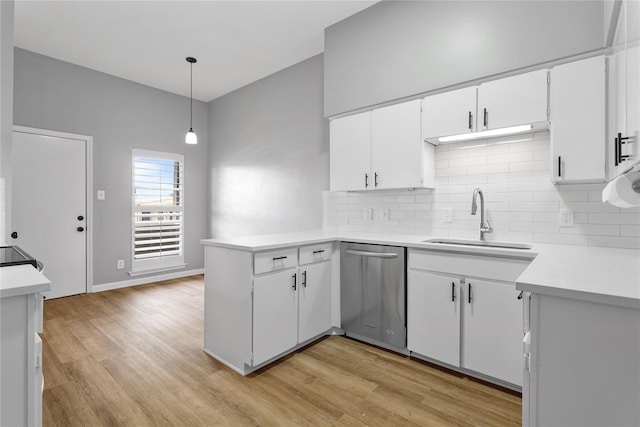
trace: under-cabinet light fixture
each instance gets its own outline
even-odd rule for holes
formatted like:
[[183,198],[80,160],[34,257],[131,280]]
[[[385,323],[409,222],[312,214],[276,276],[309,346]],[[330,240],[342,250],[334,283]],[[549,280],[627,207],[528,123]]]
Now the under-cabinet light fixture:
[[504,135],[520,133],[530,131],[533,129],[533,126],[529,124],[530,125],[523,125],[504,128],[483,131],[449,136],[437,138],[439,142],[452,142],[494,137]]
[[185,137],[185,144],[197,144],[197,136],[193,130],[192,126],[193,108],[193,96],[192,92],[193,84],[193,64],[197,62],[196,58],[190,57],[186,57],[186,61],[190,63],[191,67],[190,90],[190,128]]

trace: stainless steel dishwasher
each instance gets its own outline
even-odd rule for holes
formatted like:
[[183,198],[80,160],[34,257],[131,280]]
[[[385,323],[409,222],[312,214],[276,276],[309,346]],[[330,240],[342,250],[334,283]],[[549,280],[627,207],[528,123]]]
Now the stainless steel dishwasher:
[[341,327],[348,336],[385,347],[406,350],[406,248],[401,247],[341,242]]

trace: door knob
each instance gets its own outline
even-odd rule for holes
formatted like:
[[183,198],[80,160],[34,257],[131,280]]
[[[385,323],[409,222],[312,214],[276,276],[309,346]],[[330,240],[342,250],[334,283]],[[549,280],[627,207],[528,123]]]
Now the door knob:
[[77,220],[81,221],[84,220],[84,216],[81,215],[77,217]]
[[11,236],[13,239],[17,239],[18,238],[18,234],[17,232],[13,232],[12,231]]
[[79,232],[83,232],[84,231],[84,227],[77,227],[77,231]]

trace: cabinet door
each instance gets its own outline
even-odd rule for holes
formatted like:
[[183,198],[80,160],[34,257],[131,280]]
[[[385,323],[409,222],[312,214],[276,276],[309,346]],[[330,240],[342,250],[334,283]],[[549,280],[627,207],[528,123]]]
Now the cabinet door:
[[551,112],[552,182],[570,181],[604,181],[606,177],[605,95],[605,56],[599,56],[554,67],[551,88]]
[[522,359],[522,301],[517,299],[519,293],[513,284],[506,284],[495,282],[467,279],[464,289],[463,314],[463,353],[462,364],[466,368],[517,385],[522,385],[523,370]]
[[303,342],[325,332],[331,328],[331,262],[318,262],[320,263],[310,264],[300,268],[299,311],[299,342]]
[[388,189],[414,187],[421,187],[423,183],[422,176],[423,153],[422,146],[420,100],[412,101],[374,110],[372,114],[372,171],[374,175],[374,189]]
[[346,117],[335,119],[330,122],[330,191],[340,191],[361,190],[373,187],[373,180],[371,176],[371,111]]
[[407,345],[409,350],[454,366],[459,366],[460,360],[460,323],[459,278],[435,275],[419,271],[410,270],[408,274],[407,315]]
[[478,89],[478,130],[494,129],[526,124],[543,122],[547,121],[548,94],[547,87],[547,70],[536,71],[481,84]]
[[258,365],[297,345],[298,319],[297,270],[289,270],[254,278],[253,303],[253,366]]
[[422,104],[422,116],[423,134],[425,139],[429,139],[442,136],[463,134],[476,131],[476,113],[477,87],[474,86],[430,96],[423,99]]

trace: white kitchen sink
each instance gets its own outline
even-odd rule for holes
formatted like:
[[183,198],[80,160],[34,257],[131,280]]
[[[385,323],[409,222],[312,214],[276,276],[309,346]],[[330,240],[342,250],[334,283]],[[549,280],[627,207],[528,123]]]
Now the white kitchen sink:
[[426,243],[455,245],[483,247],[502,248],[511,249],[517,249],[526,250],[531,249],[531,245],[521,243],[517,243],[494,241],[466,240],[450,239],[431,239],[422,241]]

